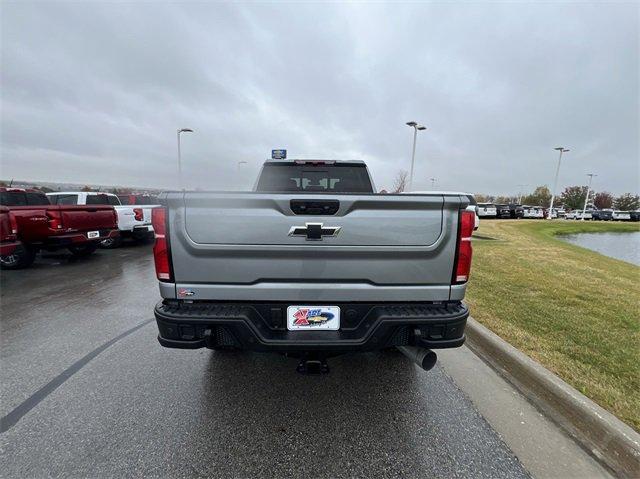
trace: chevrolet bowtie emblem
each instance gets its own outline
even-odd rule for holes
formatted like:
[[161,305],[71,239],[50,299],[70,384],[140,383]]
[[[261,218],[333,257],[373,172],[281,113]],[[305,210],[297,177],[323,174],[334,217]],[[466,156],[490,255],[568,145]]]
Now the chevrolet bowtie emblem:
[[337,236],[342,227],[324,227],[322,223],[305,223],[305,226],[292,226],[289,232],[289,236],[302,236],[306,237],[306,240],[322,240],[324,236]]

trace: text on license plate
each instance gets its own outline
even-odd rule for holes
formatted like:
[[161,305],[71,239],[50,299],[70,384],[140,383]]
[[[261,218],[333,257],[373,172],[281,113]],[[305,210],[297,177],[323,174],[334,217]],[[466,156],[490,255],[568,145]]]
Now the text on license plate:
[[292,305],[287,308],[287,326],[288,330],[338,330],[340,327],[340,308],[337,306],[318,306]]
[[98,238],[99,236],[99,231],[92,231],[88,232],[87,236],[89,239],[94,238]]

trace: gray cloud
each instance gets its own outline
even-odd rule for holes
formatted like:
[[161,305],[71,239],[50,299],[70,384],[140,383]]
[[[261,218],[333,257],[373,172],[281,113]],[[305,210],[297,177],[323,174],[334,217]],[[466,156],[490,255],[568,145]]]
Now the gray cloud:
[[409,168],[412,132],[404,123],[415,118],[429,127],[419,135],[415,187],[427,188],[430,176],[438,178],[438,188],[497,193],[515,193],[517,184],[551,184],[556,157],[553,146],[571,147],[561,174],[561,185],[586,183],[586,172],[598,172],[594,187],[619,193],[639,190],[639,14],[637,4],[520,3],[454,4],[322,4],[3,3],[2,7],[2,172],[3,178],[177,187],[175,130],[182,126],[197,130],[183,139],[183,157],[188,185],[220,189],[248,187],[272,147],[287,147],[292,157],[362,159],[370,163],[377,185],[389,187],[397,170]]

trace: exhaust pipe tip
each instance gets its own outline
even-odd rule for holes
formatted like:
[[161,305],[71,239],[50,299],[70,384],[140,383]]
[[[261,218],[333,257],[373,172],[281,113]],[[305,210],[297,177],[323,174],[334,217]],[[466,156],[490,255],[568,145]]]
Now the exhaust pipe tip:
[[433,369],[437,362],[437,355],[434,351],[424,348],[412,346],[398,346],[397,349],[399,350],[416,364],[426,371]]

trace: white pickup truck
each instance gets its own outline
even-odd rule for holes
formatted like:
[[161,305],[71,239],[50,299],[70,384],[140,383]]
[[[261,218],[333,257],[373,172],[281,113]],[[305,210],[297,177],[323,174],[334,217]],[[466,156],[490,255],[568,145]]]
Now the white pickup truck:
[[120,199],[115,194],[103,192],[56,192],[46,194],[52,204],[61,205],[110,205],[114,207],[118,217],[118,228],[120,233],[120,237],[106,239],[101,242],[101,246],[107,248],[114,248],[120,245],[124,238],[131,238],[137,241],[145,242],[153,240],[153,228],[151,222],[151,212],[152,208],[159,205],[130,206],[122,205]]

